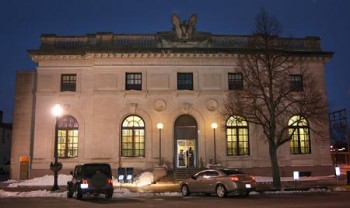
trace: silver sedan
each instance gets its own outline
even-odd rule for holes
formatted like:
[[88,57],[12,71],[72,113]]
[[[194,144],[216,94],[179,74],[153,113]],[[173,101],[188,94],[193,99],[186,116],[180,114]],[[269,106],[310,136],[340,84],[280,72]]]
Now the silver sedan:
[[197,173],[189,178],[182,181],[180,185],[180,188],[183,196],[187,196],[193,193],[204,193],[209,194],[216,193],[218,197],[222,198],[225,197],[230,193],[242,196],[248,196],[250,192],[256,188],[256,182],[254,177],[250,175],[246,174],[239,170],[235,169],[207,169]]

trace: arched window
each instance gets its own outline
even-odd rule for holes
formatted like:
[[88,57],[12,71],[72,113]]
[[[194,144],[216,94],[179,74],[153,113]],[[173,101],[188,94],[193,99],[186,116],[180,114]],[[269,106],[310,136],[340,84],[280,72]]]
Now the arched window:
[[291,154],[310,154],[311,152],[311,146],[309,132],[309,126],[308,121],[304,118],[300,116],[294,116],[289,120],[288,124],[289,128],[289,135],[291,136],[290,149]]
[[243,118],[239,116],[232,116],[227,120],[226,125],[226,133],[227,151],[227,155],[230,156],[235,156],[248,155],[250,154],[249,149],[249,140],[248,125],[247,121]]
[[144,121],[140,117],[135,115],[131,115],[124,119],[122,123],[121,147],[121,155],[124,157],[144,157],[145,155],[145,128]]
[[58,120],[58,127],[57,131],[58,139],[58,157],[63,158],[73,158],[78,156],[78,144],[79,126],[77,121],[74,117],[67,115],[68,116],[64,116]]

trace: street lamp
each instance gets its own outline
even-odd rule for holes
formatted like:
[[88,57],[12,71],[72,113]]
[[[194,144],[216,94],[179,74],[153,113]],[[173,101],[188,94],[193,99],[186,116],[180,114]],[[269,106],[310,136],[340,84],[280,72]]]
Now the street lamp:
[[216,132],[215,131],[218,126],[217,123],[212,123],[211,126],[213,130],[214,142],[214,163],[215,165],[217,161],[216,160]]
[[62,107],[58,104],[56,104],[52,109],[52,114],[55,118],[55,131],[54,150],[54,163],[52,163],[50,164],[50,168],[54,173],[54,184],[51,190],[52,191],[58,191],[59,189],[57,181],[58,181],[58,173],[61,168],[62,168],[61,164],[58,163],[58,122],[59,118],[62,114]]
[[158,123],[157,126],[157,127],[159,131],[159,166],[161,166],[161,131],[163,127],[163,124],[162,123]]

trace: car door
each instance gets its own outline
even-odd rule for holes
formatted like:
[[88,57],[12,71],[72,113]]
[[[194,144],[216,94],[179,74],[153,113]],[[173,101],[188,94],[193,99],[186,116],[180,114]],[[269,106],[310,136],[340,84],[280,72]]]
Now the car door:
[[217,178],[219,175],[219,173],[215,170],[210,170],[206,171],[201,181],[203,190],[204,191],[202,192],[211,193],[215,192],[215,187],[217,182]]
[[216,178],[218,174],[216,171],[212,170],[206,170],[208,171],[204,171],[197,175],[196,179],[194,182],[194,188],[195,192],[210,193],[212,193],[215,188],[214,189],[211,187],[216,186],[212,184],[216,184]]
[[205,171],[203,171],[191,177],[191,180],[189,182],[190,191],[193,192],[203,192],[203,178],[205,174]]

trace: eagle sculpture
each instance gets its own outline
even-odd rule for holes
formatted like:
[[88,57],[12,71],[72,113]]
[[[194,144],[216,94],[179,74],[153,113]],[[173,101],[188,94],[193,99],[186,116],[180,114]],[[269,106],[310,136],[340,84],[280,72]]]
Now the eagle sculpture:
[[193,33],[195,29],[195,25],[197,20],[197,15],[195,14],[191,15],[191,16],[188,21],[189,22],[184,21],[181,23],[179,18],[176,14],[172,14],[172,23],[174,27],[174,30],[178,39],[181,40],[186,40],[191,39]]

